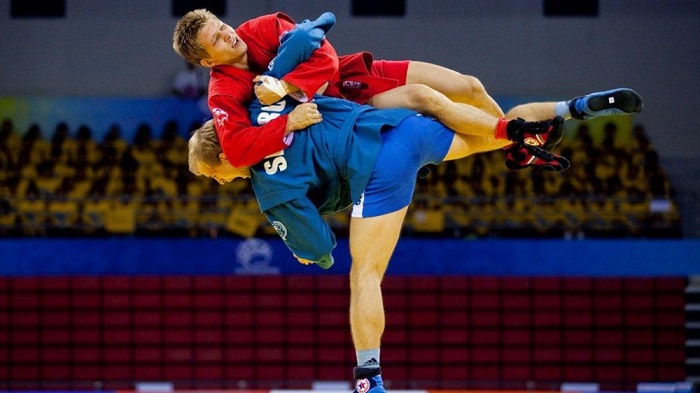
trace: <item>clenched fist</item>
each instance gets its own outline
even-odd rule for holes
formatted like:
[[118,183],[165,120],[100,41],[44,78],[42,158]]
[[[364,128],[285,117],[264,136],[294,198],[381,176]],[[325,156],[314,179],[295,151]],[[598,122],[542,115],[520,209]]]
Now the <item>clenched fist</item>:
[[286,129],[287,133],[298,130],[305,129],[311,125],[316,124],[322,121],[322,116],[318,109],[317,105],[314,103],[304,103],[299,105],[288,114]]

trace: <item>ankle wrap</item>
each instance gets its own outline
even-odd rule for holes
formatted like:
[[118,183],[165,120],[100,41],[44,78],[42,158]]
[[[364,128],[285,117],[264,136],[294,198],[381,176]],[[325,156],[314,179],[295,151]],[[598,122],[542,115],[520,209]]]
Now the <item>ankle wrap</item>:
[[355,379],[370,378],[381,374],[381,367],[364,367],[358,366],[353,369],[353,374]]

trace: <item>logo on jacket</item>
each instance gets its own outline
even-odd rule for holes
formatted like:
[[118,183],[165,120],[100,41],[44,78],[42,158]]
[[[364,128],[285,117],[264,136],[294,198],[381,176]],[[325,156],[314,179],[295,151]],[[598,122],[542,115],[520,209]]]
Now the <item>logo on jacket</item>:
[[279,221],[273,221],[271,224],[272,226],[278,234],[282,239],[282,240],[286,240],[287,234],[287,230],[285,226]]
[[268,175],[273,175],[279,172],[285,171],[288,167],[288,163],[284,156],[284,150],[281,151],[265,157],[265,161],[263,163],[263,167],[265,171]]
[[228,122],[228,113],[222,109],[218,108],[212,108],[211,112],[212,112],[215,121],[218,126],[222,127],[227,120]]

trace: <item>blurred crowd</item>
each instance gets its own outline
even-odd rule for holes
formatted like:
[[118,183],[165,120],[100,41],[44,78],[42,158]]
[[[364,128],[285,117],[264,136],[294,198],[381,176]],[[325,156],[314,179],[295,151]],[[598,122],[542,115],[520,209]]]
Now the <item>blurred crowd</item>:
[[[114,125],[98,140],[85,124],[72,131],[66,123],[58,123],[48,139],[37,124],[19,132],[11,120],[5,119],[0,128],[0,236],[177,236],[200,237],[277,235],[259,211],[248,180],[238,179],[223,186],[208,178],[194,176],[188,171],[186,138],[190,130],[179,130],[176,121],[167,122],[162,130],[153,130],[149,124],[141,124],[131,138],[124,138],[118,125]],[[567,172],[557,174],[533,170],[511,171],[505,168],[502,151],[481,154],[433,167],[427,177],[420,179],[404,228],[407,234],[426,236],[472,237],[680,237],[680,217],[671,187],[654,148],[641,124],[621,132],[615,122],[605,124],[603,136],[593,136],[586,122],[579,122],[556,150],[571,160],[572,166]],[[329,223],[340,235],[346,233],[349,220],[348,211],[326,217]]]

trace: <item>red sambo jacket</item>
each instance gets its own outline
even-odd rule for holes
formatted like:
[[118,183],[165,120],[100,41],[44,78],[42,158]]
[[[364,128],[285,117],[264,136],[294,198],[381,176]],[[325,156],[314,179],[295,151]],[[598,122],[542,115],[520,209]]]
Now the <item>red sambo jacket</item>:
[[[288,115],[283,115],[259,127],[252,127],[247,108],[254,98],[253,79],[267,68],[268,64],[277,54],[280,36],[295,27],[294,21],[282,12],[255,18],[240,25],[235,31],[248,46],[248,71],[230,66],[215,66],[210,73],[208,104],[213,116],[222,149],[231,164],[237,167],[253,165],[267,156],[288,147],[283,139]],[[299,88],[308,97],[312,97],[323,84],[331,82],[324,95],[345,98],[361,103],[378,93],[398,86],[399,82],[393,79],[371,76],[372,56],[369,52],[362,52],[338,58],[335,50],[325,38],[320,48],[314,51],[308,60],[281,79]]]

